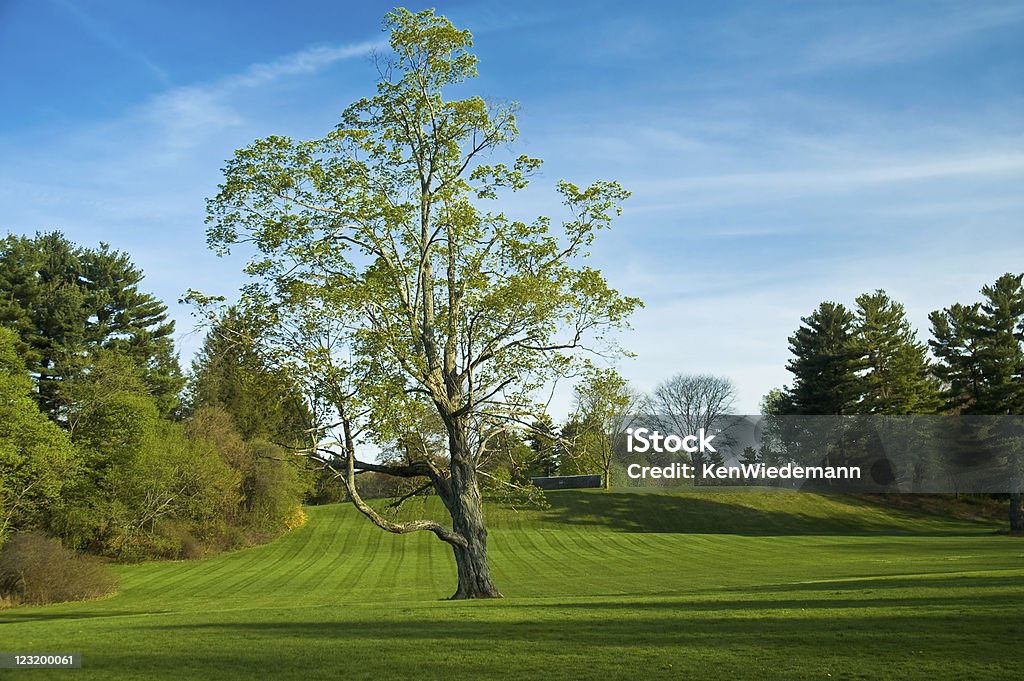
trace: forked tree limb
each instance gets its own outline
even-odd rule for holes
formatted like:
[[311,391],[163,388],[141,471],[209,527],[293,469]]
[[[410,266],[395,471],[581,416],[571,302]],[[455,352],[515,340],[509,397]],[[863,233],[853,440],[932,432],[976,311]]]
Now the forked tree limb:
[[[417,520],[402,522],[394,522],[385,518],[362,499],[358,492],[355,479],[356,471],[354,453],[354,442],[351,436],[351,431],[347,422],[343,425],[345,436],[345,471],[341,478],[348,494],[350,500],[355,507],[381,529],[396,534],[405,534],[418,531],[428,531],[433,533],[440,539],[454,546],[468,548],[468,541],[461,535],[432,520]],[[390,468],[383,465],[384,469]]]

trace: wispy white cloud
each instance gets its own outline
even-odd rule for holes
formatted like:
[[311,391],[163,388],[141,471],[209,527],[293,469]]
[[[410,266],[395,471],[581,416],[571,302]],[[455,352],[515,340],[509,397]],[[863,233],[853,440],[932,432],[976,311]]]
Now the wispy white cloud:
[[119,38],[104,24],[70,0],[50,0],[55,4],[60,7],[75,20],[78,25],[95,40],[141,66],[164,85],[169,85],[171,81],[167,71],[151,60],[140,50],[129,47],[126,42]]
[[369,41],[356,44],[332,46],[324,45],[311,47],[268,62],[252,64],[239,73],[231,74],[208,83],[172,88],[151,98],[135,115],[162,130],[151,138],[160,141],[164,152],[155,160],[165,162],[175,162],[184,150],[199,146],[225,129],[241,126],[245,120],[244,108],[238,100],[245,100],[248,91],[288,79],[312,75],[328,68],[340,61],[368,55],[386,46],[385,41]]
[[[137,121],[138,133],[145,129],[155,131],[145,138],[152,151],[151,162],[156,165],[164,165],[178,162],[184,153],[203,145],[220,134],[226,129],[241,126],[245,120],[243,114],[215,89],[200,87],[178,87],[155,96],[128,117]],[[118,122],[114,127],[120,127],[124,122]]]
[[56,135],[4,139],[0,165],[0,203],[4,208],[4,228],[23,233],[60,228],[74,241],[91,245],[102,239],[130,252],[134,261],[147,273],[146,286],[168,304],[176,321],[183,357],[189,357],[201,341],[192,331],[193,323],[188,310],[175,304],[186,286],[228,294],[241,284],[241,273],[223,266],[203,245],[204,197],[216,192],[220,165],[233,149],[267,133],[260,115],[282,86],[294,86],[296,81],[317,75],[344,60],[364,56],[383,45],[379,41],[349,45],[317,46],[250,66],[241,71],[202,83],[168,88],[107,121],[64,127]]
[[830,25],[843,27],[810,42],[801,50],[797,70],[807,72],[854,66],[871,66],[922,58],[953,49],[985,32],[1018,24],[1024,21],[1024,6],[1019,3],[995,5],[974,2],[949,6],[936,6],[930,11],[917,11],[901,14],[897,4],[863,16],[838,8],[824,11]]
[[1024,246],[1005,245],[997,252],[965,248],[964,240],[940,234],[933,244],[895,247],[881,241],[865,253],[838,252],[812,259],[800,258],[798,272],[794,262],[765,258],[756,272],[726,267],[718,271],[697,265],[675,271],[660,253],[633,253],[629,263],[603,263],[615,286],[646,301],[647,306],[633,317],[633,330],[622,335],[622,344],[639,355],[637,360],[622,362],[622,371],[639,389],[647,391],[675,373],[713,373],[731,377],[739,387],[738,410],[756,414],[759,400],[769,389],[790,383],[792,376],[784,369],[789,356],[787,339],[822,300],[831,300],[852,306],[857,295],[881,288],[904,305],[920,340],[927,340],[930,330],[928,313],[958,302],[969,303],[978,299],[978,289],[1006,271],[1020,272]]
[[232,90],[237,88],[256,87],[286,77],[314,73],[330,66],[339,61],[355,57],[366,56],[387,46],[387,41],[382,39],[350,45],[332,46],[314,46],[270,62],[254,64],[241,73],[229,76],[208,87],[216,91]]
[[637,192],[649,196],[693,196],[701,203],[788,199],[798,196],[817,195],[828,192],[849,192],[874,187],[951,178],[985,177],[1011,174],[1015,176],[1024,174],[1024,152],[992,152],[932,158],[908,162],[900,159],[858,167],[829,167],[674,177],[665,179],[648,179],[638,183]]

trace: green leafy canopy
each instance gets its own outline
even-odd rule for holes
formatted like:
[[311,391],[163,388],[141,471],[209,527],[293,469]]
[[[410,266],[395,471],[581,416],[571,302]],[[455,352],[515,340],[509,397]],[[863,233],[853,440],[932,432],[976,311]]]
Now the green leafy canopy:
[[479,97],[447,100],[445,91],[477,75],[470,35],[430,12],[395,10],[384,21],[391,34],[391,59],[378,58],[379,81],[376,95],[358,100],[344,111],[340,126],[319,140],[297,141],[277,135],[253,142],[228,162],[219,194],[209,201],[209,244],[223,254],[242,241],[254,245],[258,254],[246,265],[252,280],[241,301],[289,332],[278,338],[288,358],[348,386],[342,393],[376,403],[384,391],[393,406],[398,392],[422,395],[448,414],[478,412],[488,406],[510,412],[526,407],[526,393],[571,365],[567,352],[589,341],[600,342],[603,330],[622,325],[641,301],[618,294],[585,260],[596,232],[609,226],[628,193],[615,182],[600,181],[583,188],[566,181],[556,185],[569,216],[557,226],[547,216],[520,222],[493,208],[496,198],[525,188],[542,162],[523,154],[506,162],[490,162],[517,137],[516,104],[491,104]]

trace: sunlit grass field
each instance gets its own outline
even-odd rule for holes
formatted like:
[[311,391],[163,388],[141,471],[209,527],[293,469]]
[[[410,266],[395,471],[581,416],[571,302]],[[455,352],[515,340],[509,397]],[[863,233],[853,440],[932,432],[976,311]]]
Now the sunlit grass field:
[[[1024,663],[1024,539],[1002,535],[1000,522],[949,518],[893,509],[856,499],[805,494],[654,494],[565,491],[548,494],[553,507],[544,511],[488,506],[493,571],[505,600],[456,602],[443,600],[456,588],[452,553],[432,535],[393,536],[380,531],[346,505],[309,508],[310,523],[269,545],[193,562],[162,562],[120,567],[120,590],[102,601],[0,611],[0,651],[81,652],[82,670],[0,672],[11,677],[290,679],[609,679],[626,678],[973,679],[1013,677]],[[404,514],[439,515],[437,500],[413,500]]]

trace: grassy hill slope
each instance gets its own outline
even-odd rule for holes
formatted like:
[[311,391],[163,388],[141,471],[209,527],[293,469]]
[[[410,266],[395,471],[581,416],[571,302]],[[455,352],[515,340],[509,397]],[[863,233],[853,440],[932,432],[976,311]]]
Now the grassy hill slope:
[[[310,524],[272,544],[206,560],[121,567],[120,593],[103,601],[0,612],[0,650],[81,652],[96,678],[251,678],[254,672],[285,678],[549,678],[831,678],[983,678],[1000,676],[1024,660],[1024,541],[996,534],[998,523],[945,518],[878,506],[861,500],[800,494],[673,495],[588,492],[551,493],[552,508],[545,511],[489,508],[493,570],[506,599],[492,602],[449,602],[441,600],[455,589],[452,553],[431,535],[392,536],[380,531],[346,505],[309,509]],[[413,501],[406,514],[440,515],[436,499]]]

